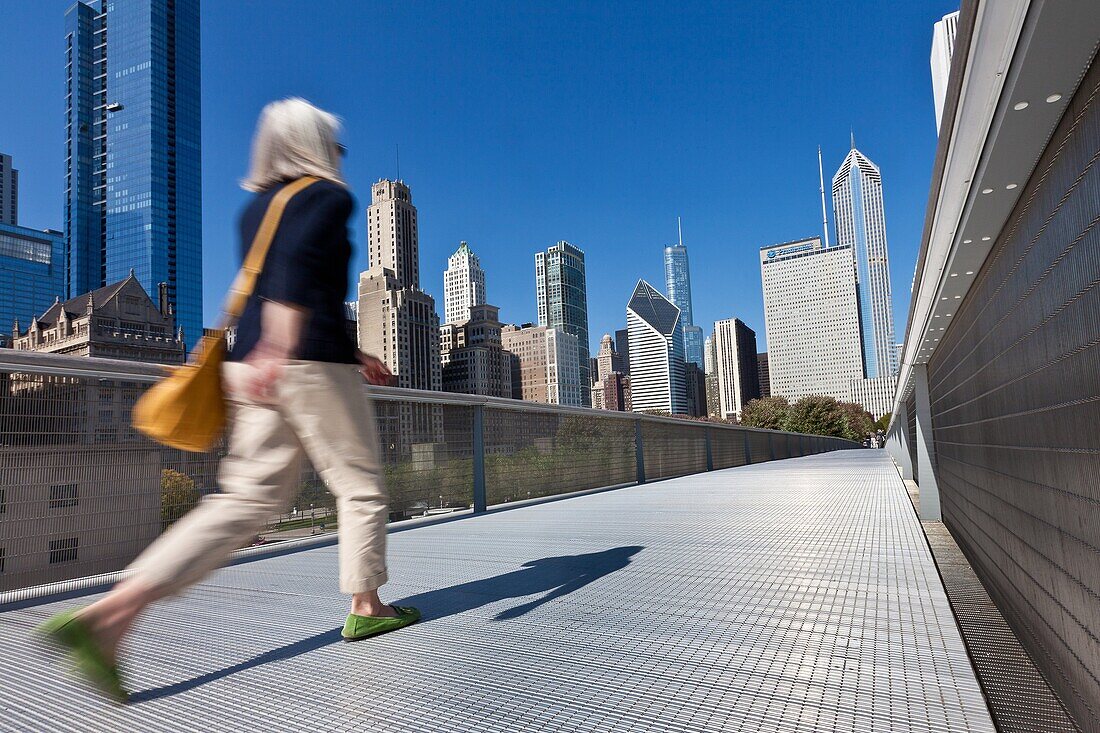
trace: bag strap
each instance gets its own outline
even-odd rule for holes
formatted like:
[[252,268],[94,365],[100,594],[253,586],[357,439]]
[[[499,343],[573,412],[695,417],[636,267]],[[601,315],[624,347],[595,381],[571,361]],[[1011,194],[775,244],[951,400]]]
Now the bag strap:
[[312,176],[305,176],[286,185],[274,196],[269,204],[242,266],[231,287],[223,307],[222,328],[232,324],[239,318],[255,287],[286,206],[293,196],[319,180]]

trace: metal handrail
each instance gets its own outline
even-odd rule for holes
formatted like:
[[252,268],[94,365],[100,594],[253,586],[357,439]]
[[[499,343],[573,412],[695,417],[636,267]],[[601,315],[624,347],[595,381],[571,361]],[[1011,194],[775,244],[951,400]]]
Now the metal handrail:
[[[44,580],[48,589],[84,590],[118,576],[101,576],[125,566],[140,549],[193,504],[199,492],[215,490],[219,450],[189,456],[155,445],[127,427],[129,407],[139,392],[170,372],[164,365],[5,349],[0,351],[0,434],[6,447],[0,453],[0,481],[7,483],[7,534],[0,532],[0,553],[6,553],[10,575],[0,588]],[[536,500],[789,457],[861,447],[852,441],[653,415],[527,402],[503,398],[387,387],[372,387],[362,386],[386,408],[378,412],[382,457],[399,509],[390,518],[408,517],[438,491],[448,508],[462,507],[471,515],[493,510],[492,506],[524,499],[514,480],[527,480],[527,498]],[[307,465],[297,479],[310,507],[308,530],[313,534],[313,504],[323,487]],[[278,544],[285,548],[312,545],[287,539],[306,527],[274,520],[267,525],[274,533],[287,532]],[[83,577],[74,576],[66,563],[78,561],[77,546],[110,550],[86,556],[70,568],[88,571]],[[41,592],[17,589],[16,595],[0,591],[0,602]],[[75,512],[78,492],[94,503]],[[35,389],[56,380],[65,390]],[[103,454],[118,442],[119,454]],[[72,537],[53,537],[61,528]],[[253,557],[257,551],[250,549],[239,555]],[[127,497],[149,497],[135,503]]]
[[[365,385],[372,398],[385,402],[409,402],[434,405],[479,406],[512,411],[599,417],[722,430],[747,431],[772,434],[801,435],[796,433],[715,422],[695,421],[643,413],[618,411],[531,402],[507,398],[382,386]],[[137,382],[152,383],[162,379],[171,367],[155,364],[91,357],[75,356],[9,349],[0,349],[0,373],[32,372],[49,376],[80,377],[92,379],[118,379]]]

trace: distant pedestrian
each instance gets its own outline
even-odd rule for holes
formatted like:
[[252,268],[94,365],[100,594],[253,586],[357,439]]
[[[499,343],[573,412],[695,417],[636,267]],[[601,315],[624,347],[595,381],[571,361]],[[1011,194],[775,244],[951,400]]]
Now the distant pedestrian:
[[[118,646],[147,605],[181,591],[224,563],[232,551],[248,543],[271,517],[286,510],[298,489],[303,454],[325,479],[338,504],[340,590],[353,596],[343,632],[345,640],[358,640],[414,623],[420,616],[417,609],[383,605],[376,590],[387,581],[385,555],[388,509],[373,412],[361,377],[380,385],[393,377],[380,359],[360,353],[345,330],[344,305],[351,255],[347,224],[355,203],[339,172],[344,148],[338,143],[339,120],[299,98],[270,103],[262,112],[253,143],[250,171],[243,188],[256,193],[239,220],[242,250],[250,247],[274,198],[293,193],[278,224],[263,269],[238,324],[236,344],[222,370],[230,411],[229,450],[218,471],[221,493],[211,494],[151,545],[130,565],[130,574],[107,595],[83,609],[57,614],[41,629],[67,648],[79,672],[108,695],[123,702],[128,697],[115,665]],[[258,623],[266,609],[255,608]]]

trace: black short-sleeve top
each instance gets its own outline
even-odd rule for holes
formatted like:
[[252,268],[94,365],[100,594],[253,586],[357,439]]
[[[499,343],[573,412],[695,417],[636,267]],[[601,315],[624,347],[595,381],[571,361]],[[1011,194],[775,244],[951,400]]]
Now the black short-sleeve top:
[[[233,361],[243,360],[261,338],[261,307],[264,300],[286,303],[308,312],[294,359],[354,364],[357,350],[346,328],[345,302],[352,249],[348,232],[348,222],[355,205],[353,196],[344,186],[321,179],[294,195],[286,206],[255,288],[238,323],[235,345],[227,358]],[[240,255],[242,260],[250,247],[270,202],[285,183],[257,194],[242,212],[240,219]]]

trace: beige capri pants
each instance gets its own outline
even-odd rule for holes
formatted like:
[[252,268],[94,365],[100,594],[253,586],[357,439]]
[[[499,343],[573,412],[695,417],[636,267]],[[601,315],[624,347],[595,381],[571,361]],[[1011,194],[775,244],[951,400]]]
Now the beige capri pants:
[[287,364],[275,385],[274,403],[257,403],[246,397],[240,386],[252,368],[236,361],[223,364],[223,379],[228,399],[230,427],[228,452],[218,468],[221,493],[209,495],[148,547],[131,566],[137,580],[170,594],[184,589],[224,563],[232,551],[242,546],[294,500],[300,485],[302,455],[307,456],[337,501],[340,578],[340,590],[346,594],[373,590],[387,582],[385,559],[388,503],[384,485],[384,472],[378,457],[379,443],[373,409],[357,365],[293,360]]

